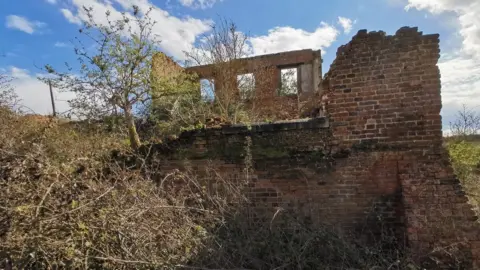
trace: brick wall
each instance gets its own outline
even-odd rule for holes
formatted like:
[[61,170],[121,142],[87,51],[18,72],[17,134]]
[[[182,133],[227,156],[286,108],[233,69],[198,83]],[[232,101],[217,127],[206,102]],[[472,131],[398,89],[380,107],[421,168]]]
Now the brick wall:
[[437,63],[439,56],[439,35],[424,35],[415,28],[404,27],[398,30],[394,36],[386,36],[384,32],[373,32],[359,31],[348,44],[338,49],[337,56],[325,78],[324,89],[329,97],[328,112],[332,127],[333,143],[337,150],[351,152],[356,150],[380,152],[396,150],[391,159],[390,169],[395,170],[400,184],[404,206],[406,233],[409,246],[418,255],[425,254],[429,251],[449,247],[458,247],[465,243],[478,261],[478,243],[479,232],[474,214],[449,163],[448,155],[442,147],[441,102],[441,88],[440,75]]
[[330,106],[328,110],[334,126],[334,135],[336,139],[348,145],[368,140],[393,143],[409,143],[413,141],[427,145],[434,143],[440,144],[442,139],[440,109],[441,111],[440,80],[439,70],[436,64],[439,57],[439,35],[424,35],[415,28],[402,28],[393,36],[386,36],[384,32],[373,32],[359,31],[349,44],[339,47],[337,57],[326,77],[327,84],[332,94]]
[[[188,166],[202,175],[199,171],[207,167],[213,159],[215,168],[225,178],[235,183],[244,176],[245,160],[249,154],[253,166],[250,172],[251,181],[247,193],[257,209],[271,218],[279,208],[295,212],[313,224],[330,226],[344,233],[353,233],[357,237],[364,236],[366,241],[373,241],[383,233],[388,232],[400,242],[404,241],[404,217],[397,171],[392,169],[392,164],[396,165],[393,152],[375,153],[360,152],[344,156],[340,154],[333,158],[330,147],[330,132],[328,120],[324,118],[306,120],[288,121],[270,124],[260,124],[249,127],[240,125],[196,131],[182,134],[180,138],[172,143],[159,146],[153,152],[161,152],[169,161],[165,162],[163,170],[166,174],[170,169]],[[381,224],[373,221],[382,220]],[[246,147],[249,139],[250,146]]]
[[[321,52],[309,49],[304,50],[292,51],[239,59],[233,61],[211,65],[194,66],[186,69],[187,71],[195,73],[202,79],[214,79],[215,87],[214,91],[216,96],[220,101],[227,96],[237,96],[238,92],[237,83],[237,75],[252,73],[255,78],[255,93],[253,98],[249,101],[250,109],[262,118],[275,119],[292,119],[299,118],[303,111],[308,110],[306,101],[316,93],[317,93],[321,78]],[[281,76],[279,71],[283,68],[297,68],[298,75],[298,93],[290,96],[278,96],[277,91],[280,86]],[[240,102],[239,99],[234,102]]]
[[444,255],[448,253],[467,264],[462,269],[478,269],[480,257],[480,231],[474,214],[451,167],[448,155],[442,147],[440,77],[437,63],[439,56],[439,35],[424,35],[415,28],[401,28],[393,37],[381,32],[360,31],[348,44],[339,48],[337,56],[325,78],[322,101],[328,101],[325,118],[248,126],[232,126],[184,133],[178,140],[158,147],[156,151],[166,158],[164,172],[183,165],[184,160],[199,172],[211,161],[224,177],[234,182],[243,177],[245,157],[252,155],[251,182],[247,191],[258,211],[271,216],[280,208],[292,210],[314,225],[324,224],[331,225],[343,233],[354,234],[368,243],[385,236],[385,231],[401,247],[406,246],[418,260],[426,262],[425,268],[436,269],[441,267],[426,259],[436,255],[448,270],[452,257]]

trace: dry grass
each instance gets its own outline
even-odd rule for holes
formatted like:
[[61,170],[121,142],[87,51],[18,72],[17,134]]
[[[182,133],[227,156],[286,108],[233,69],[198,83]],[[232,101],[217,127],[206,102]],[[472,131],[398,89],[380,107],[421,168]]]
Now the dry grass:
[[0,188],[2,192],[0,199],[0,257],[8,257],[18,269],[37,268],[43,269],[55,267],[76,268],[98,268],[117,269],[173,266],[184,263],[193,255],[202,237],[203,226],[213,219],[202,203],[208,202],[200,186],[186,175],[172,174],[157,184],[138,169],[130,169],[107,160],[110,149],[122,149],[121,139],[94,131],[81,133],[52,121],[41,121],[4,112],[1,123],[10,128],[2,130],[1,136],[3,144],[0,150]]
[[[418,269],[400,251],[392,250],[388,252],[376,247],[365,247],[351,239],[346,239],[325,228],[310,226],[297,219],[293,213],[279,212],[274,216],[255,216],[243,189],[248,183],[248,174],[237,183],[228,182],[217,175],[214,168],[206,168],[206,177],[200,178],[189,172],[174,172],[166,175],[158,170],[160,159],[152,159],[148,162],[130,152],[135,161],[132,166],[111,158],[111,150],[128,151],[120,136],[96,130],[77,129],[52,121],[39,121],[2,111],[0,121],[5,128],[0,131],[0,184],[0,267],[10,264],[16,269],[256,269]],[[247,157],[246,168],[251,167]]]

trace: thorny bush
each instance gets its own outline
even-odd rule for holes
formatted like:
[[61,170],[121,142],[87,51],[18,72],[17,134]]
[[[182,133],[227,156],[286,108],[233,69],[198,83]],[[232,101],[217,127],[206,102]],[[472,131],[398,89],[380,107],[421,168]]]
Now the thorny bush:
[[8,111],[2,111],[0,117],[2,128],[0,132],[0,248],[0,268],[27,269],[254,269],[417,269],[399,253],[383,253],[381,249],[366,248],[342,237],[325,228],[312,228],[284,210],[268,216],[253,218],[249,200],[244,194],[244,189],[248,184],[251,161],[246,160],[245,177],[237,182],[226,181],[215,172],[215,166],[206,169],[204,174],[173,172],[166,174],[158,169],[163,163],[159,158],[144,159],[131,153],[135,162],[127,164],[111,157],[112,150],[130,151],[121,142],[121,136],[93,130],[79,129],[70,123],[47,118],[19,116]]

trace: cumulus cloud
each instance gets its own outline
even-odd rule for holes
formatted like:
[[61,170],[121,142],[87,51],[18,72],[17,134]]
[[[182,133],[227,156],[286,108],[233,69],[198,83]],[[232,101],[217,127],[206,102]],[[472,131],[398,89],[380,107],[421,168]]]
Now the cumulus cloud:
[[[38,80],[34,74],[25,69],[12,66],[7,69],[7,74],[13,77],[12,86],[14,87],[15,91],[21,100],[21,103],[25,108],[28,111],[39,114],[51,114],[52,112],[49,88],[46,84]],[[74,97],[74,93],[60,93],[54,89],[54,97],[56,105],[56,110],[59,112],[64,112],[68,110],[69,106],[67,101]]]
[[117,19],[122,17],[121,12],[130,11],[132,5],[137,5],[140,9],[144,11],[151,7],[154,7],[150,14],[152,19],[156,20],[156,24],[153,29],[154,34],[158,35],[161,41],[159,45],[166,53],[178,59],[185,59],[184,51],[190,51],[198,36],[209,31],[212,23],[210,20],[202,20],[190,17],[179,18],[174,16],[154,5],[148,0],[112,0],[108,1],[98,0],[71,0],[71,5],[70,9],[61,9],[61,12],[68,21],[75,24],[79,24],[84,20],[88,19],[86,12],[83,10],[83,6],[89,7],[93,8],[93,16],[96,22],[103,24],[107,24],[107,19],[104,13],[108,10],[111,14],[111,19]]
[[[471,98],[480,94],[480,63],[470,58],[462,56],[450,56],[446,55],[438,64],[442,74],[442,78],[443,94],[446,99],[453,102],[459,103],[472,101]],[[480,102],[474,99],[475,102]]]
[[253,48],[253,52],[255,55],[271,53],[276,53],[284,51],[307,49],[324,49],[329,47],[336,39],[339,33],[336,28],[324,22],[322,22],[319,27],[312,32],[306,31],[302,29],[294,28],[286,26],[284,27],[277,27],[269,30],[267,35],[251,37],[250,42]]
[[80,25],[82,24],[82,20],[79,17],[74,15],[70,10],[64,8],[60,9],[60,10],[63,15],[69,22],[75,24]]
[[[121,12],[130,11],[132,5],[137,5],[142,10],[146,10],[150,7],[154,7],[151,16],[157,23],[153,30],[160,37],[161,41],[159,45],[165,52],[178,60],[184,60],[185,56],[184,52],[192,50],[198,37],[209,32],[212,24],[212,20],[202,20],[190,17],[179,18],[174,16],[152,4],[150,0],[112,0],[108,1],[100,0],[71,0],[69,9],[62,8],[61,12],[68,21],[75,24],[81,24],[82,20],[88,20],[87,15],[82,7],[84,6],[93,8],[93,16],[96,21],[105,24],[107,23],[105,12],[109,9],[112,19],[120,18]],[[301,29],[286,26],[271,28],[266,35],[254,36],[249,39],[252,53],[256,55],[277,52],[310,48],[315,49],[324,49],[329,47],[337,38],[339,31],[333,26],[323,22],[312,32]],[[184,5],[192,7],[196,6],[200,8],[209,7],[220,0],[179,0]],[[350,19],[350,24],[355,24]]]
[[47,25],[46,23],[38,21],[31,21],[28,19],[24,17],[16,15],[10,15],[6,17],[6,26],[7,28],[19,30],[29,34],[34,34],[32,33],[39,32],[43,27],[44,29]]
[[453,16],[456,22],[461,39],[461,45],[457,50],[443,54],[439,64],[442,77],[442,92],[444,124],[448,124],[453,118],[455,113],[464,104],[471,108],[480,106],[480,66],[480,15],[480,1],[476,0],[409,0],[405,10],[411,9],[424,10],[434,15]]
[[357,21],[352,21],[351,19],[344,17],[339,16],[338,19],[337,23],[342,26],[344,33],[346,34],[350,33],[353,27],[353,26],[356,22]]
[[195,9],[202,9],[211,8],[216,2],[220,2],[224,0],[177,0],[181,3],[179,4],[183,5],[183,6]]
[[476,0],[409,0],[409,4],[406,6],[406,10],[414,8],[420,10],[426,10],[434,14],[451,13],[455,13],[460,32],[459,32],[463,39],[463,52],[471,55],[480,58],[480,15],[480,1]]

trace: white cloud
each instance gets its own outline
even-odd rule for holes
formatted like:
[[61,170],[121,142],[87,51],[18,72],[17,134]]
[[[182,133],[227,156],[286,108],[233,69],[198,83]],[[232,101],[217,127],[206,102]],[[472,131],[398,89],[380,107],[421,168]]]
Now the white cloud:
[[29,77],[29,73],[28,70],[22,69],[15,67],[10,67],[10,73],[9,75],[17,79],[22,79],[27,78]]
[[[52,112],[49,88],[46,84],[38,80],[35,75],[33,75],[27,70],[12,66],[8,68],[8,74],[13,77],[12,86],[14,87],[15,91],[21,100],[21,105],[23,105],[27,111],[39,114],[51,114]],[[66,112],[69,108],[67,101],[74,97],[74,93],[60,93],[54,89],[54,98],[57,112]]]
[[463,46],[462,50],[466,53],[480,58],[480,1],[476,0],[409,0],[409,3],[406,7],[407,10],[413,8],[420,10],[426,10],[434,14],[439,14],[451,12],[455,14],[460,30],[460,34],[463,39]]
[[[144,11],[151,7],[154,7],[150,14],[151,18],[155,20],[156,24],[153,29],[153,33],[159,36],[161,43],[158,45],[167,53],[178,59],[185,59],[184,51],[190,51],[198,36],[210,30],[211,21],[197,19],[190,17],[179,18],[171,15],[167,12],[155,6],[148,0],[112,0],[108,1],[98,0],[71,0],[71,9],[62,9],[61,11],[66,19],[70,22],[76,24],[80,24],[82,20],[88,20],[87,15],[83,9],[84,6],[93,8],[93,16],[96,21],[102,24],[107,24],[107,19],[104,13],[109,9],[112,21],[122,17],[121,12],[127,11],[131,10],[132,5],[137,5]],[[118,4],[121,8],[115,8],[114,4]]]
[[75,16],[70,10],[66,9],[62,8],[64,9],[60,9],[60,10],[66,19],[71,23],[81,25],[82,21],[79,17]]
[[196,9],[200,8],[201,9],[211,8],[216,2],[220,2],[224,0],[178,0],[183,6],[192,8]]
[[443,56],[439,63],[439,67],[442,75],[442,95],[443,105],[442,112],[444,127],[448,127],[448,124],[454,120],[456,112],[462,108],[462,104],[470,108],[479,111],[480,101],[477,96],[480,96],[480,62],[470,57],[463,55],[455,55],[453,56]]
[[467,58],[463,56],[459,56],[449,57],[447,56],[439,62],[439,65],[442,75],[443,96],[450,101],[461,102],[467,101],[471,98],[480,93],[480,63],[471,58]]
[[336,39],[339,33],[336,28],[326,23],[322,22],[318,28],[311,32],[286,26],[287,27],[277,27],[268,31],[268,35],[261,36],[257,36],[250,38],[250,42],[253,48],[253,52],[255,55],[271,53],[276,53],[286,51],[305,49],[324,49],[329,47]]
[[353,26],[356,22],[357,21],[352,21],[351,19],[344,17],[339,16],[338,18],[338,22],[337,23],[342,26],[343,29],[345,34],[346,34],[350,33],[353,27]]
[[49,3],[52,4],[56,4],[57,2],[57,0],[45,0]]
[[67,47],[69,47],[69,44],[62,42],[57,42],[53,45],[56,47],[62,48]]
[[[179,18],[174,16],[152,4],[149,0],[112,0],[108,1],[100,0],[71,0],[71,8],[60,10],[69,22],[76,24],[81,24],[81,21],[89,19],[82,7],[84,6],[93,8],[93,16],[95,20],[101,24],[107,24],[105,13],[109,9],[112,19],[120,18],[122,12],[127,11],[131,11],[131,6],[136,5],[140,7],[140,10],[146,10],[150,7],[155,7],[150,15],[157,23],[153,30],[160,38],[161,42],[159,46],[168,54],[179,60],[185,59],[184,51],[191,51],[198,37],[206,33],[211,29],[212,21],[208,20],[202,20],[190,17]],[[330,46],[336,39],[339,33],[335,27],[323,22],[322,22],[318,28],[311,32],[286,26],[273,28],[266,35],[253,37],[249,40],[252,47],[253,54],[261,54],[303,49],[311,48],[316,49],[324,49]],[[178,0],[187,5],[205,5],[213,4],[213,0]]]
[[41,29],[47,26],[46,25],[46,24],[42,22],[38,21],[31,21],[24,17],[15,15],[10,15],[6,17],[6,26],[7,28],[19,30],[29,34],[32,34],[39,31]]
[[461,108],[462,104],[465,104],[471,108],[480,106],[480,64],[480,15],[480,1],[476,0],[408,0],[408,5],[404,8],[407,10],[411,9],[424,10],[435,15],[452,16],[456,22],[461,39],[461,47],[455,51],[443,54],[439,64],[442,77],[442,92],[444,124],[450,122],[456,111]]

